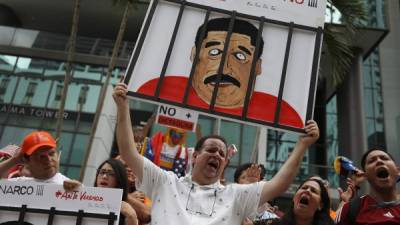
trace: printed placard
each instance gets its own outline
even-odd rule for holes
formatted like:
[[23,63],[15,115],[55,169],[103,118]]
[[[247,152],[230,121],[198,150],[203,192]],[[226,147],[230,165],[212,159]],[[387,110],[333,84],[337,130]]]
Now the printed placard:
[[[27,209],[39,209],[50,210],[51,206],[57,210],[62,211],[77,212],[82,209],[85,213],[93,213],[107,215],[112,212],[119,217],[115,220],[114,225],[118,225],[122,195],[122,189],[86,187],[81,187],[77,190],[66,192],[62,185],[47,184],[30,181],[14,181],[0,180],[0,191],[1,199],[0,206],[5,207],[21,207],[26,204]],[[23,221],[36,225],[41,224],[47,224],[49,216],[42,213],[33,213],[28,210]],[[1,209],[0,212],[0,224],[10,221],[18,221],[19,216],[19,212],[10,211]],[[76,224],[77,216],[62,216],[55,214],[53,225],[61,224],[65,225]],[[92,218],[87,218],[83,217],[82,225],[108,225],[108,219]]]
[[246,1],[226,0],[192,0],[183,4],[170,0],[151,2],[145,22],[128,67],[124,82],[128,84],[128,95],[158,103],[170,104],[197,111],[201,113],[247,123],[259,124],[275,128],[301,132],[306,120],[311,119],[314,105],[326,0],[250,0]]
[[165,126],[179,128],[185,130],[192,131],[194,132],[197,124],[198,118],[198,112],[181,108],[179,107],[164,104],[160,104],[162,105],[159,105],[158,111],[156,119],[156,123],[160,124]]

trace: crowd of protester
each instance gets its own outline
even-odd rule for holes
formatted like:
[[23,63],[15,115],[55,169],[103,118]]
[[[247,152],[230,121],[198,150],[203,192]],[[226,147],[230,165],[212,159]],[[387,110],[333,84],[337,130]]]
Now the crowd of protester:
[[[197,133],[197,142],[195,147],[189,151],[184,145],[185,131],[170,128],[165,134],[158,134],[150,138],[146,137],[149,129],[132,128],[127,97],[127,89],[125,84],[121,83],[116,86],[113,95],[118,110],[117,129],[117,141],[120,155],[107,159],[98,166],[93,187],[118,188],[123,190],[121,202],[121,216],[120,225],[153,224],[230,224],[253,225],[271,224],[294,225],[370,224],[383,225],[400,224],[400,198],[396,183],[400,176],[400,169],[390,154],[381,148],[373,148],[363,155],[360,169],[355,170],[345,181],[346,189],[338,188],[339,204],[335,207],[332,203],[332,190],[326,180],[318,176],[312,176],[302,181],[295,192],[287,211],[281,211],[276,205],[280,201],[273,201],[289,188],[298,172],[303,157],[307,150],[319,137],[319,130],[315,121],[308,121],[305,127],[305,134],[300,136],[292,153],[272,179],[264,180],[266,169],[261,165],[249,163],[238,166],[233,177],[234,183],[230,184],[225,183],[223,174],[232,154],[224,138],[218,135],[201,136]],[[0,151],[0,176],[11,181],[32,181],[57,184],[62,184],[66,190],[73,190],[82,185],[79,181],[70,179],[59,172],[59,154],[57,150],[57,143],[50,133],[43,131],[35,131],[24,137],[20,148],[14,146],[10,155]],[[368,192],[362,192],[359,186],[364,186]]]

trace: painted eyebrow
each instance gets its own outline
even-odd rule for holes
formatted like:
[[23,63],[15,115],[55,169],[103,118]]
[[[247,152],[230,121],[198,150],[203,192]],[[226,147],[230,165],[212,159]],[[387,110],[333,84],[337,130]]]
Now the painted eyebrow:
[[238,48],[245,52],[249,55],[251,56],[252,55],[250,49],[249,51],[246,47],[239,45]]
[[214,41],[209,41],[211,42],[208,42],[205,44],[205,48],[212,47],[210,46],[220,45],[221,43],[222,42]]

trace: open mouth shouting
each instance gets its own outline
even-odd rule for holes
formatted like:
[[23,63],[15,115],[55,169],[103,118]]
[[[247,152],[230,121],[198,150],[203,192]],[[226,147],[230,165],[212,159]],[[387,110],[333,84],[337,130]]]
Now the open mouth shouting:
[[299,201],[299,206],[303,208],[307,207],[309,205],[309,201],[310,201],[309,197],[305,195],[303,195]]
[[219,168],[219,164],[220,164],[218,160],[214,159],[210,159],[207,164],[208,168],[209,168],[215,172],[217,172]]
[[[226,87],[232,85],[234,85],[240,88],[241,85],[239,81],[233,77],[229,75],[223,74],[222,73],[221,79],[219,85],[219,87]],[[209,84],[213,86],[216,86],[217,80],[217,74],[207,77],[204,81],[204,84]]]
[[376,176],[381,179],[385,179],[389,177],[389,173],[387,169],[385,167],[381,167],[377,169],[376,172]]

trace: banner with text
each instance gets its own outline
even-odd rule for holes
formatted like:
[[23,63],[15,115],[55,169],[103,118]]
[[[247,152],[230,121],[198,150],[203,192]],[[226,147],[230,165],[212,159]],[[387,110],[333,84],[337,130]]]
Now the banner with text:
[[[35,225],[44,224],[48,224],[49,216],[44,216],[44,214],[50,214],[50,209],[54,207],[56,211],[53,220],[53,224],[71,225],[76,224],[79,209],[86,213],[92,213],[98,216],[85,217],[83,214],[82,225],[109,225],[107,217],[111,212],[117,216],[113,224],[118,225],[122,195],[122,189],[81,187],[77,190],[66,192],[62,185],[57,185],[27,181],[14,181],[0,180],[0,192],[1,198],[0,207],[2,207],[0,211],[0,224],[13,221],[18,221],[21,212],[17,211],[5,210],[5,208],[22,208],[23,205],[26,205],[24,221]],[[41,213],[35,213],[34,210],[41,210]],[[48,213],[42,211],[49,210]],[[65,213],[71,211],[71,214]],[[60,213],[62,210],[64,213]]]

